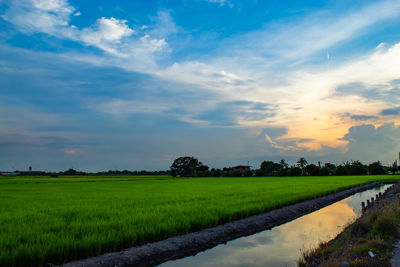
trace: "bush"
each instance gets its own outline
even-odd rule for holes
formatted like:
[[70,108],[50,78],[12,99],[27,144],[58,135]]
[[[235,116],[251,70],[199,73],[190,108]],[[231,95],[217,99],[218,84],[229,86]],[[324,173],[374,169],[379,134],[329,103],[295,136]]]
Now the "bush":
[[337,166],[335,171],[335,175],[345,175],[347,174],[346,171],[345,167],[342,165],[338,165],[340,166]]
[[289,175],[287,173],[287,168],[282,168],[274,172],[274,176],[285,176]]
[[206,176],[205,173],[206,172],[200,171],[197,172],[197,177],[205,177]]
[[222,175],[222,171],[223,170],[219,169],[212,168],[210,171],[210,176],[217,177],[223,176]]
[[369,163],[368,169],[369,173],[375,175],[382,174],[386,173],[384,171],[384,169],[382,165],[379,161],[375,162],[374,162],[370,164]]
[[317,166],[313,164],[310,164],[305,167],[305,171],[310,175],[313,176],[317,176],[319,174],[319,170],[318,166]]
[[260,177],[264,176],[264,174],[262,170],[260,169],[256,169],[255,172],[255,176]]
[[330,171],[332,170],[327,167],[326,166],[322,167],[319,171],[319,175],[322,176],[326,176],[331,175],[332,172]]
[[229,171],[222,171],[221,176],[224,177],[229,177]]
[[288,173],[287,171],[288,176],[301,176],[302,174],[302,169],[299,167],[291,167],[289,168],[288,169]]
[[371,231],[370,230],[369,235],[375,237],[384,239],[385,238],[389,238],[397,236],[397,223],[395,219],[394,218],[387,215],[385,215],[380,217],[373,223]]
[[229,176],[232,177],[240,177],[242,176],[242,172],[239,170],[233,170],[229,172]]
[[253,175],[253,171],[249,169],[245,169],[243,172],[243,176],[248,177],[252,177]]
[[371,247],[367,244],[359,244],[361,245],[354,246],[352,249],[352,254],[355,256],[361,256],[368,253],[371,249]]

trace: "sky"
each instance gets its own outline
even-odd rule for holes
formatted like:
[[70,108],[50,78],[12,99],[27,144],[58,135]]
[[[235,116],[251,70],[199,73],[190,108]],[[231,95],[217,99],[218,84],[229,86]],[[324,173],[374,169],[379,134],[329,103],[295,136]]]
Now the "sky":
[[57,171],[72,168],[85,171],[124,170],[168,170],[174,159],[181,156],[193,156],[213,168],[248,163],[256,169],[263,160],[277,161],[283,158],[293,165],[300,156],[311,162],[331,162],[336,164],[349,160],[359,160],[367,164],[378,160],[389,166],[399,157],[400,141],[400,0],[369,1],[323,0],[316,1],[206,0],[111,1],[101,0],[0,0],[0,170],[26,170],[30,165],[35,170]]

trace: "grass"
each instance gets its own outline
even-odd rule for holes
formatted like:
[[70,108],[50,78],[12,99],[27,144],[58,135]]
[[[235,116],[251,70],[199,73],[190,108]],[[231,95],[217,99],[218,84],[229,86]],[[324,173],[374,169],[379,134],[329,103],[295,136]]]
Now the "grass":
[[[382,203],[378,206],[374,206],[366,211],[363,215],[354,222],[347,226],[344,231],[331,241],[321,244],[317,247],[303,253],[299,261],[299,266],[341,266],[341,262],[346,261],[352,266],[391,266],[390,261],[392,249],[392,245],[400,235],[398,231],[400,220],[400,199],[396,199],[392,202],[388,201]],[[376,257],[371,258],[368,252],[372,252]]]
[[33,266],[60,263],[76,259],[83,258],[163,239],[172,236],[202,229],[290,204],[341,190],[353,186],[376,181],[400,179],[400,176],[344,176],[314,177],[264,177],[242,178],[174,178],[166,176],[117,176],[113,177],[84,176],[80,177],[0,177],[0,266]]

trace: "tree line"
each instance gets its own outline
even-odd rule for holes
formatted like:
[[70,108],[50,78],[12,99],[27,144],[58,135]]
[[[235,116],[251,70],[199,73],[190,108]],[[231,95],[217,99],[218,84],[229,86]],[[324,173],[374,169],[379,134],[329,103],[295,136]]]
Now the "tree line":
[[379,160],[370,164],[366,165],[357,160],[344,162],[337,165],[330,163],[321,164],[319,161],[317,165],[311,163],[309,164],[305,158],[301,157],[294,165],[289,165],[283,158],[279,162],[267,161],[263,161],[258,169],[225,167],[221,169],[217,168],[210,168],[195,158],[186,156],[175,159],[169,170],[161,171],[149,171],[143,170],[139,171],[121,170],[111,170],[99,172],[88,172],[78,171],[71,168],[65,171],[55,172],[33,172],[27,171],[23,172],[15,171],[14,173],[18,175],[23,175],[48,176],[57,177],[61,175],[75,176],[84,175],[171,175],[175,177],[234,177],[273,176],[316,176],[339,175],[356,175],[393,173],[400,172],[396,162],[391,166],[383,166]]
[[258,176],[317,176],[340,175],[364,175],[369,174],[373,175],[399,172],[399,169],[396,162],[391,166],[383,166],[381,162],[377,161],[367,165],[357,160],[346,161],[341,164],[324,163],[323,165],[319,161],[317,165],[309,162],[301,156],[295,165],[289,165],[283,158],[279,162],[267,161],[263,161],[258,169],[252,170],[249,168],[230,168],[226,167],[221,169],[215,168],[210,168],[194,157],[180,157],[175,160],[171,166],[171,175],[175,177],[239,177],[243,176],[247,177]]

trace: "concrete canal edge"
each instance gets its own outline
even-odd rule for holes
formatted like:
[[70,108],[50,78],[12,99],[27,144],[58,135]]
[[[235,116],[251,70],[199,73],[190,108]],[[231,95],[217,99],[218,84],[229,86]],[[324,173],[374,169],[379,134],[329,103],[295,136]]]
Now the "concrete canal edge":
[[237,238],[254,234],[274,227],[293,220],[304,215],[322,208],[345,198],[356,193],[371,189],[383,183],[381,182],[376,182],[366,185],[355,187],[325,196],[290,205],[261,214],[223,224],[218,226],[191,233],[170,238],[160,241],[126,249],[118,252],[109,253],[87,259],[75,261],[63,264],[64,267],[103,266],[121,267],[124,266],[154,266],[170,260],[177,259],[196,254],[202,251]]
[[[400,180],[381,194],[367,205],[359,218],[345,227],[335,238],[316,247],[304,252],[299,258],[299,266],[382,266],[400,266],[400,240],[395,240],[391,237],[397,237],[400,230],[397,225],[398,221],[398,207],[400,195]],[[381,227],[381,221],[390,223]],[[390,249],[392,252],[392,258],[390,259]]]

